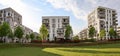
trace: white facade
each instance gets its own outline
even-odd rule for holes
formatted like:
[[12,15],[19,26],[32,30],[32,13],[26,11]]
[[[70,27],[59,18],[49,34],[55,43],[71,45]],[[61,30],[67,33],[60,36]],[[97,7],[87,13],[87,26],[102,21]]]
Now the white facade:
[[117,22],[117,18],[116,14],[117,16],[116,10],[104,7],[98,6],[100,7],[98,7],[92,12],[88,15],[88,29],[91,25],[92,26],[96,29],[96,33],[95,38],[98,38],[99,40],[100,35],[99,37],[100,30],[104,29],[106,31],[106,35],[105,38],[102,38],[107,40],[110,39],[109,32],[109,31],[111,27],[113,27],[115,31],[117,29],[117,25],[119,25],[115,22]]
[[24,38],[27,34],[29,35],[34,32],[29,28],[23,25],[22,26],[24,34]]
[[117,33],[120,39],[120,27],[117,27]]
[[55,39],[55,37],[58,38],[64,38],[65,30],[66,25],[70,24],[69,23],[69,16],[43,16],[42,19],[42,23],[45,24],[49,32],[48,40],[49,39],[51,41]]
[[1,9],[0,12],[0,25],[2,22],[6,22],[9,23],[12,30],[13,31],[15,30],[13,29],[17,26],[23,25],[22,24],[22,16],[15,11],[11,8],[4,8],[6,9]]
[[88,28],[86,28],[82,30],[78,33],[79,39],[86,40],[84,39],[89,39],[88,34]]
[[[24,31],[25,34],[28,34],[30,32],[31,34],[32,30],[22,25],[22,16],[14,10],[11,8],[4,8],[6,9],[1,9],[0,12],[0,24],[4,23],[2,22],[7,22],[10,26],[13,32],[14,32],[15,28],[18,26],[22,27]],[[14,42],[18,41],[19,40],[16,36],[13,41]],[[9,38],[5,40],[8,40],[5,42],[10,42],[11,39]],[[25,40],[25,38],[21,39],[24,40]],[[3,40],[5,39],[4,37]],[[23,35],[23,37],[24,37],[24,36]]]

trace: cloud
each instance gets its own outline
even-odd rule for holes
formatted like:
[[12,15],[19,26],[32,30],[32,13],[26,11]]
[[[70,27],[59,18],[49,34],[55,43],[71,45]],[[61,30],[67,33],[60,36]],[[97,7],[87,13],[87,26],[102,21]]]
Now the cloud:
[[21,14],[23,18],[22,21],[23,25],[24,25],[32,29],[33,29],[33,30],[38,32],[38,29],[40,25],[39,26],[40,23],[34,19],[36,18],[37,20],[37,18],[36,14],[35,16],[36,12],[40,12],[41,10],[41,9],[34,7],[33,7],[29,5],[28,5],[21,0],[13,0],[15,1],[11,0],[0,0],[0,5],[4,6],[1,8],[11,7],[12,8],[20,14]]
[[74,16],[78,19],[86,20],[87,14],[85,13],[87,12],[81,9],[80,8],[78,5],[77,0],[47,0],[47,2],[51,4],[54,8],[59,9],[61,8],[67,11],[68,11],[72,12]]

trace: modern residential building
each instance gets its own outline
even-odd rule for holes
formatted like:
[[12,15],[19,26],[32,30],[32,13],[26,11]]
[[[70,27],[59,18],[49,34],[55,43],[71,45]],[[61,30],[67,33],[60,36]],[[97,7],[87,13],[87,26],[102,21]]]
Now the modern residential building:
[[92,12],[88,15],[88,29],[91,25],[92,26],[95,28],[96,32],[94,39],[95,38],[99,39],[100,35],[99,36],[100,30],[104,29],[106,32],[105,38],[102,38],[107,40],[110,39],[109,32],[109,31],[112,26],[116,32],[117,28],[117,24],[118,26],[117,20],[118,22],[117,17],[117,13],[115,9],[108,8],[100,6],[98,7]]
[[82,40],[88,39],[89,38],[88,35],[88,28],[86,28],[82,30],[78,33],[79,38]]
[[[10,26],[13,32],[14,32],[15,28],[18,26],[22,27],[24,31],[25,34],[23,36],[24,38],[26,34],[29,34],[33,32],[33,31],[25,26],[22,25],[22,16],[14,10],[13,9],[9,7],[10,8],[5,8],[0,10],[0,24],[4,23],[2,22],[7,22]],[[15,37],[14,39],[14,43],[15,42],[19,39]],[[5,41],[9,42],[11,41],[7,40]],[[3,40],[5,39],[4,37]],[[23,38],[23,40],[24,40],[24,39]]]
[[14,10],[11,8],[4,8],[6,9],[1,9],[0,12],[0,25],[2,22],[6,22],[9,23],[12,30],[14,31],[14,29],[17,25],[18,26],[22,25],[22,16]]
[[33,34],[33,32],[34,31],[29,28],[23,25],[22,26],[24,33],[25,37],[28,33],[29,36],[32,32]]
[[39,33],[35,32],[33,32],[35,36],[34,40],[35,38],[35,40],[39,39],[38,36],[40,36]]
[[[48,39],[48,40],[53,41],[51,40],[55,40],[55,38],[59,39],[64,38],[62,39],[66,38],[63,36],[65,35],[65,31],[66,29],[65,28],[69,23],[70,22],[69,19],[71,17],[67,16],[43,16],[42,19],[42,23],[45,24],[49,32]],[[69,39],[71,39],[72,33],[71,34],[71,35]]]

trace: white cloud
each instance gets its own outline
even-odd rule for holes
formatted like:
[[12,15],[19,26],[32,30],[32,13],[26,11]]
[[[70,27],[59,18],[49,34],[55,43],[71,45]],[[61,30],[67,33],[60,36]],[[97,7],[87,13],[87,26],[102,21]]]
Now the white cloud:
[[22,15],[23,19],[22,18],[23,23],[22,21],[23,25],[24,25],[32,29],[33,29],[33,30],[38,32],[38,29],[40,25],[39,26],[40,22],[39,24],[36,20],[33,20],[36,18],[35,15],[36,17],[35,12],[39,12],[38,11],[40,12],[41,10],[37,8],[33,7],[30,6],[22,2],[22,0],[13,0],[15,1],[11,0],[0,0],[0,4],[4,7],[2,8],[10,7],[14,9],[16,11]]
[[81,9],[80,8],[78,5],[77,1],[75,0],[47,0],[47,2],[52,3],[50,4],[54,6],[53,7],[57,9],[61,8],[67,11],[68,11],[72,12],[74,16],[78,19],[86,20],[86,17],[87,15],[85,11]]

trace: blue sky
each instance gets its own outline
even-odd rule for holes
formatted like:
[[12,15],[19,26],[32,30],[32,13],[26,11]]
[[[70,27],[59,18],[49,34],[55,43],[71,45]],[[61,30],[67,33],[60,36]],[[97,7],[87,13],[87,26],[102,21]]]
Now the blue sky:
[[22,19],[23,26],[24,25],[28,27],[34,31],[37,32],[39,32],[39,28],[40,28],[42,22],[42,18],[40,17],[45,16],[70,16],[70,23],[73,29],[75,35],[76,34],[82,30],[82,29],[87,28],[87,15],[92,11],[98,6],[102,6],[110,8],[116,9],[118,14],[118,19],[119,21],[118,22],[120,26],[120,20],[119,15],[120,17],[120,0],[0,0],[0,9],[6,8],[9,7],[13,8],[14,10],[21,14],[23,18]]

